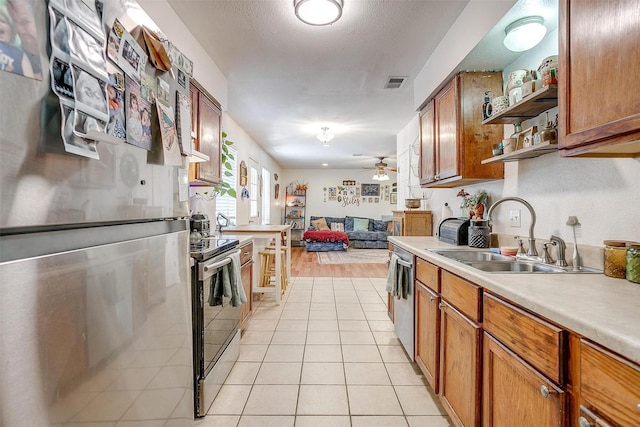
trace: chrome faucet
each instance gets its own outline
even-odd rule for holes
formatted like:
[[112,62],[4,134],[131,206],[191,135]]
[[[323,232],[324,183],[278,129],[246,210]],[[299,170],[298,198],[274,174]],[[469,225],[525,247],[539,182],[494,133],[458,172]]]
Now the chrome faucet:
[[518,202],[524,205],[529,211],[531,218],[531,222],[529,230],[529,235],[528,239],[529,243],[529,247],[526,255],[533,257],[537,257],[538,253],[536,249],[534,234],[534,228],[536,220],[536,216],[535,212],[533,208],[528,202],[521,198],[517,197],[505,197],[498,200],[491,205],[488,210],[487,214],[487,218],[490,222],[491,218],[491,215],[496,206],[506,201],[513,201]]
[[564,240],[558,236],[552,235],[549,240],[554,243],[557,247],[557,259],[555,263],[556,266],[565,267],[568,265],[566,261],[565,256],[566,244]]

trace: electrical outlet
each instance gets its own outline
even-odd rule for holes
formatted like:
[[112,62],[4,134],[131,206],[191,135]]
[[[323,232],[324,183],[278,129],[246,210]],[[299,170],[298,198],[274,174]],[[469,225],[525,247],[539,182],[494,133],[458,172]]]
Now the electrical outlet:
[[509,216],[510,222],[510,226],[513,227],[520,227],[521,225],[521,212],[518,208],[517,210],[510,210]]

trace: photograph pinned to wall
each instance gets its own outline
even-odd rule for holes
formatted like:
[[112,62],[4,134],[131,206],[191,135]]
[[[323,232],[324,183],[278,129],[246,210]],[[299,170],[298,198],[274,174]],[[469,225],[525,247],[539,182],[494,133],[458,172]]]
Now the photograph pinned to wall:
[[380,184],[376,184],[363,183],[361,186],[362,196],[379,196],[380,192]]
[[108,76],[98,77],[92,74],[88,71],[74,63],[72,67],[74,90],[76,105],[76,109],[80,109],[91,114],[95,117],[106,122],[108,119],[108,105],[106,89]]
[[157,98],[156,96],[157,101],[166,107],[170,106],[170,83],[160,78],[157,78]]
[[182,162],[179,146],[176,142],[176,134],[173,109],[171,107],[167,107],[158,102],[156,104],[157,110],[163,149],[164,153],[164,164],[167,165],[181,166]]
[[191,142],[191,136],[190,132],[191,126],[191,101],[189,97],[177,91],[176,92],[176,125],[179,144],[182,154],[189,155],[192,153]]
[[117,64],[129,76],[133,78],[139,83],[141,79],[141,75],[144,71],[146,64],[147,56],[143,49],[133,38],[130,33],[124,30],[120,41],[120,46]]
[[141,94],[142,98],[150,103],[155,103],[155,96],[157,88],[156,85],[156,78],[153,76],[143,71],[140,76],[140,86]]
[[66,152],[89,158],[100,159],[95,141],[84,139],[74,134],[74,129],[75,109],[73,101],[61,99],[60,101],[60,105],[62,113],[61,130],[62,138]]
[[178,68],[184,71],[189,77],[193,77],[193,62],[180,52],[174,44],[168,41],[165,43],[167,44],[166,49],[169,57],[173,66]]
[[[107,89],[108,98],[109,118],[107,125],[107,134],[111,135],[122,140],[126,140],[125,100],[125,78],[123,73],[117,71],[109,72],[109,79]],[[115,71],[115,67],[107,65],[113,69]]]
[[127,142],[150,151],[152,143],[151,134],[151,104],[142,98],[140,92],[140,86],[135,80],[125,75],[126,125]]
[[107,57],[113,61],[114,63],[118,63],[120,58],[119,54],[120,50],[120,45],[122,37],[125,31],[123,26],[118,19],[115,19],[114,23],[109,33],[107,44]]
[[[32,8],[25,0],[7,2],[0,2],[0,6],[9,3],[0,9],[0,70],[36,80],[42,80],[42,66],[39,43],[40,38],[39,29],[35,24],[35,19]],[[14,25],[19,21],[30,25]]]
[[177,69],[177,81],[180,86],[186,89],[187,87],[187,79],[186,75],[183,70]]
[[55,93],[60,97],[74,98],[73,85],[73,78],[70,65],[58,57],[52,57],[51,62],[52,88]]

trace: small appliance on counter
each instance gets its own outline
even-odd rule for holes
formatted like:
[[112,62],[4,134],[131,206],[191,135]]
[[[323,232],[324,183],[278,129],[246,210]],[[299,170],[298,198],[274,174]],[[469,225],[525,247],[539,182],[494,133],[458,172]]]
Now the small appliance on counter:
[[210,236],[210,222],[207,214],[202,213],[197,213],[190,216],[190,228],[192,232],[196,231],[199,232],[202,238],[206,238]]
[[471,220],[462,218],[447,218],[440,222],[438,236],[439,240],[448,243],[456,245],[468,245],[468,232]]

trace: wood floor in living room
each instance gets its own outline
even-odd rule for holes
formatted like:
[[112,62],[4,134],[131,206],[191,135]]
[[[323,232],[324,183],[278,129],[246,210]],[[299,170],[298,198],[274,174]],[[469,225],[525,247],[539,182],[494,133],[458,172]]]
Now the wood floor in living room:
[[367,278],[386,277],[388,268],[388,263],[333,264],[319,264],[317,254],[317,252],[307,252],[304,247],[293,247],[291,254],[291,277],[350,277]]

